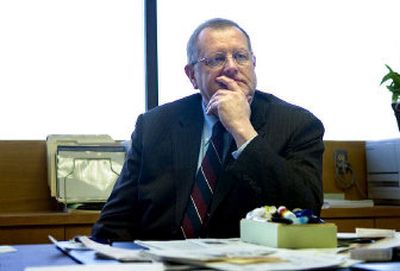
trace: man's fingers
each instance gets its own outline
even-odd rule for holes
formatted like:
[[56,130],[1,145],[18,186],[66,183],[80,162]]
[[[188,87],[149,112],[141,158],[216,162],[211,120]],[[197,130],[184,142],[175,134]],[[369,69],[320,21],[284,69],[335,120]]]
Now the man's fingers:
[[220,76],[216,78],[217,83],[222,87],[220,88],[231,90],[237,90],[238,84],[237,86],[237,82],[233,79],[225,76]]
[[206,114],[213,114],[217,113],[216,108],[217,110],[217,102],[218,104],[216,97],[215,99],[215,95],[213,95],[208,103],[206,107]]
[[217,116],[218,118],[218,107],[221,102],[223,102],[224,96],[229,94],[230,91],[225,89],[220,89],[211,97],[206,107],[206,113],[209,114],[213,114]]
[[223,89],[228,89],[228,87],[224,82],[220,81],[217,80],[217,82],[220,88]]

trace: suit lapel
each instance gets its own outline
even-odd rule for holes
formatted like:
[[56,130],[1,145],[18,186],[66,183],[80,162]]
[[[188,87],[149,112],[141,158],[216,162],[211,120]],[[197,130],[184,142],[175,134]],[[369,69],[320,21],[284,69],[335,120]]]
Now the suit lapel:
[[[268,103],[263,102],[256,91],[251,107],[252,112],[250,120],[253,126],[258,133],[261,135],[264,133],[260,130],[264,125],[266,120],[265,121],[266,112],[268,108]],[[214,195],[210,211],[211,217],[215,211],[225,197],[228,193],[234,186],[234,180],[226,177],[231,174],[223,174],[222,178],[219,179],[217,183],[215,195]],[[229,170],[230,167],[235,163],[235,159],[232,157],[231,153],[237,149],[236,144],[234,140],[232,140],[227,156],[226,160],[224,164],[224,171]]]
[[176,195],[176,226],[179,227],[185,210],[195,176],[197,167],[203,124],[203,115],[201,105],[201,98],[199,94],[197,99],[192,99],[189,104],[183,115],[179,116],[176,127],[173,132],[174,160],[175,173],[176,178],[174,179]]
[[266,100],[264,96],[263,98],[261,95],[257,90],[254,97],[254,100],[251,106],[251,110],[252,114],[250,119],[253,126],[257,132],[260,132],[260,129],[265,125],[267,113],[269,106],[269,100]]

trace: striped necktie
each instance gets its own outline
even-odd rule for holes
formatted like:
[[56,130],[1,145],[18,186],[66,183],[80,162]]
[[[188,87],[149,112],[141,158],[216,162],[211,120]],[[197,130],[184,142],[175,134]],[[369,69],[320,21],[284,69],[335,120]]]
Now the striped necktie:
[[205,225],[207,217],[207,212],[212,199],[217,179],[222,171],[223,159],[223,137],[225,130],[224,126],[218,121],[214,126],[210,142],[200,167],[197,173],[196,177],[188,203],[186,211],[182,223],[181,228],[184,238],[194,238],[199,237],[203,226]]

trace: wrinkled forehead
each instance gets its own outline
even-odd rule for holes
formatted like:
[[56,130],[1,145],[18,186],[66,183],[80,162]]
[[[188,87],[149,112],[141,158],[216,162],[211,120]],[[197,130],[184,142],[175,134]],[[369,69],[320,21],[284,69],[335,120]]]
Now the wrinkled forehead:
[[204,29],[199,33],[197,41],[197,49],[199,53],[206,51],[220,51],[245,50],[251,51],[249,41],[246,36],[241,30],[236,27],[227,26],[217,28],[209,27]]

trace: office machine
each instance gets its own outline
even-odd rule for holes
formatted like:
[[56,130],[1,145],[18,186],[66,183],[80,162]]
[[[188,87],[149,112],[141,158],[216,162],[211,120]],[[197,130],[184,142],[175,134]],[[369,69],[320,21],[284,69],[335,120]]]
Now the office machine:
[[400,139],[386,139],[388,140],[370,141],[366,141],[366,153],[367,171],[368,193],[369,198],[373,199],[375,203],[396,204],[400,204]]
[[126,148],[120,143],[115,141],[107,135],[49,135],[47,138],[48,180],[51,194],[59,202],[68,207],[77,205],[98,206],[93,203],[103,203],[107,200],[120,173],[126,156]]

